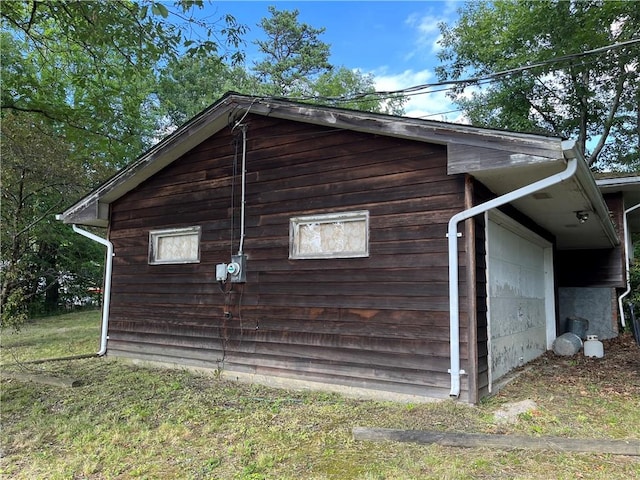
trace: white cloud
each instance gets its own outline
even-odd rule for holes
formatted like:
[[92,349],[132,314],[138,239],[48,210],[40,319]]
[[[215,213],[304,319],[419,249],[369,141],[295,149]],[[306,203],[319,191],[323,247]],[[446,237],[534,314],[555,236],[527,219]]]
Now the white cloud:
[[460,5],[456,0],[450,0],[446,2],[437,2],[438,10],[428,3],[421,5],[428,5],[427,10],[420,13],[415,12],[409,15],[404,23],[415,31],[414,45],[411,51],[407,55],[407,59],[426,54],[434,55],[438,53],[441,48],[439,42],[442,37],[439,25],[443,23],[447,24],[457,17],[457,10]]
[[[414,30],[414,39],[409,51],[405,56],[405,60],[410,60],[415,67],[397,74],[384,70],[374,74],[376,89],[388,91],[399,90],[429,83],[436,83],[438,80],[435,74],[436,57],[441,48],[438,42],[442,38],[439,23],[450,23],[457,16],[456,11],[461,5],[454,0],[443,3],[438,2],[439,10],[428,4],[427,10],[409,15],[404,23]],[[447,95],[446,87],[433,87],[424,91],[431,93],[421,93],[410,96],[405,106],[405,114],[411,117],[456,123],[470,123],[468,118],[463,114]],[[470,91],[466,91],[462,94],[472,95]]]
[[[399,71],[390,65],[378,68],[373,73],[376,91],[397,91],[438,81],[434,71],[438,62],[437,54],[441,49],[438,42],[441,38],[439,23],[450,23],[457,18],[456,10],[461,6],[457,0],[449,0],[444,2],[415,2],[414,12],[406,17],[405,26],[411,31],[402,47],[403,52],[398,52],[404,62],[405,70]],[[410,96],[404,106],[405,116],[457,123],[470,123],[452,102],[444,88],[433,87]]]
[[405,23],[415,31],[415,37],[412,48],[405,56],[405,60],[409,60],[416,57],[420,57],[426,55],[434,55],[439,51],[438,41],[441,36],[438,24],[442,19],[431,15],[419,15],[415,13],[408,17]]
[[[431,93],[422,93],[410,96],[405,106],[405,115],[410,117],[458,123],[469,123],[464,118],[462,114],[446,95],[446,91],[439,91]],[[378,73],[374,73],[375,87],[377,91],[396,91],[436,81],[435,75],[431,70],[425,69],[420,71],[406,70],[397,74],[389,74],[384,71]]]
[[418,71],[408,70],[395,74],[388,74],[385,67],[378,72],[374,72],[376,85],[376,90],[385,90],[385,91],[402,89],[413,86],[427,83],[433,81],[435,78],[434,74],[428,69]]

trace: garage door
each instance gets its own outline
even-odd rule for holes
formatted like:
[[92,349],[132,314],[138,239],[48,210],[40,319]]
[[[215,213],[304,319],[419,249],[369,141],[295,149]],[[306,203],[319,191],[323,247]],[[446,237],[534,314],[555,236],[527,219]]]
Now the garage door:
[[492,212],[487,223],[488,330],[489,374],[490,385],[513,369],[537,357],[546,351],[555,337],[555,307],[553,298],[552,252],[550,243],[504,215]]

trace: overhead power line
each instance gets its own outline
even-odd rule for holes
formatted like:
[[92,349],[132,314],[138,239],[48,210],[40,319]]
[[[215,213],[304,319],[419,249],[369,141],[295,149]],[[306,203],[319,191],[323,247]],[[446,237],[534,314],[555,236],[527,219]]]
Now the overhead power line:
[[621,48],[640,43],[640,38],[635,38],[626,41],[608,45],[577,53],[569,54],[534,63],[529,64],[506,70],[479,76],[462,79],[456,79],[446,80],[421,84],[401,89],[394,90],[367,92],[360,92],[349,96],[331,97],[311,96],[299,98],[301,100],[321,100],[339,103],[344,102],[362,101],[373,96],[384,98],[391,98],[399,96],[411,96],[429,93],[433,93],[433,90],[425,91],[437,87],[446,87],[438,91],[450,89],[458,85],[467,85],[489,83],[511,75],[546,66],[560,63]]
[[640,38],[638,38],[597,48],[578,53],[564,55],[543,61],[485,75],[463,79],[456,79],[424,84],[393,91],[381,92],[375,92],[388,95],[395,94],[409,93],[429,88],[449,85],[468,84],[472,84],[480,82],[492,81],[503,77],[533,69],[559,63],[563,63],[567,61],[616,49],[635,44],[640,43]]

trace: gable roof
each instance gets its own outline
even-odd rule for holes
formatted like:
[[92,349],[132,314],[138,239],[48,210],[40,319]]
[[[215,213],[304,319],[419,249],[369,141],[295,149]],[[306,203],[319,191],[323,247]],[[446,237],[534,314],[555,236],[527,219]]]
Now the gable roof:
[[[247,96],[230,92],[154,146],[125,168],[63,212],[58,218],[64,222],[106,227],[108,223],[109,205],[202,142],[248,112],[254,114],[342,129],[445,145],[448,152],[448,174],[472,174],[498,196],[563,170],[569,155],[580,157],[578,172],[570,181],[549,189],[537,196],[529,196],[512,203],[520,210],[556,236],[559,248],[605,248],[619,243],[605,204],[583,157],[574,149],[568,154],[562,138],[481,128],[470,126],[320,106],[280,99]],[[592,212],[593,219],[577,229],[576,210]]]

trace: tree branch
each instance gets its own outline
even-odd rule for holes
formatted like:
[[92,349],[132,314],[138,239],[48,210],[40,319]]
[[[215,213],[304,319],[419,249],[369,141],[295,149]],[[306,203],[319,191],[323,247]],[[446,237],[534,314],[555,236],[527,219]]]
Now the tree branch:
[[534,104],[532,100],[525,94],[524,97],[531,108],[535,110],[544,120],[546,122],[552,127],[554,133],[559,134],[558,130],[558,126],[554,119],[541,108]]
[[62,203],[62,201],[58,201],[57,203],[49,208],[41,215],[37,218],[15,233],[14,237],[16,238],[22,235],[39,223],[45,218],[52,212],[58,209],[58,208]]
[[44,109],[38,108],[21,107],[14,104],[10,105],[5,104],[0,106],[0,110],[9,110],[18,111],[26,113],[31,113],[40,114],[51,121],[62,122],[77,130],[83,131],[106,138],[119,143],[125,143],[118,138],[103,132],[98,132],[83,126],[80,126],[72,122],[67,118],[62,119],[57,117]]
[[38,5],[39,2],[34,0],[29,20],[26,29],[24,30],[27,35],[29,35],[30,31],[35,19],[35,16]]
[[589,165],[592,165],[596,160],[602,150],[611,131],[615,115],[619,107],[622,94],[624,90],[624,85],[629,75],[629,74],[626,70],[625,73],[619,76],[616,86],[615,96],[610,104],[609,112],[603,126],[604,128],[599,140],[589,158]]

